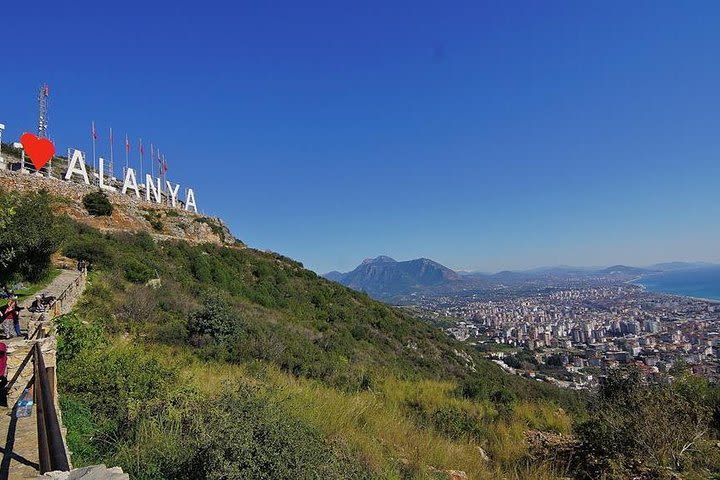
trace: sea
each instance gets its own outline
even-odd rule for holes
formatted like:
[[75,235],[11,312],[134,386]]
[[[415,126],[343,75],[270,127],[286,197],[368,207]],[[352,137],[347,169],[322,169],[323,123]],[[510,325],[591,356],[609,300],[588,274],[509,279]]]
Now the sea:
[[720,301],[720,266],[712,266],[710,267],[676,270],[643,276],[633,281],[633,283],[644,286],[649,292],[665,293],[700,298]]

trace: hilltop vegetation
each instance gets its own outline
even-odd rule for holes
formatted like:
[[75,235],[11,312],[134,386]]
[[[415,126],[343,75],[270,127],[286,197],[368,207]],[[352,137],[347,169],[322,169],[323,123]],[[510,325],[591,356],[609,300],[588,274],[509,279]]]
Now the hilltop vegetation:
[[[568,408],[576,409],[575,396],[543,384],[505,375],[494,364],[477,359],[473,351],[446,337],[442,332],[412,318],[408,315],[335,283],[324,280],[298,263],[280,255],[246,248],[230,248],[209,244],[199,245],[170,241],[157,244],[146,234],[102,234],[81,224],[67,223],[62,251],[67,256],[91,262],[94,270],[92,291],[96,299],[83,307],[84,317],[104,325],[113,333],[126,332],[160,343],[188,348],[203,359],[235,363],[253,360],[267,361],[294,375],[320,380],[330,385],[352,391],[371,388],[374,376],[381,378],[388,374],[407,379],[427,377],[462,380],[482,379],[487,389],[481,396],[486,399],[506,394],[525,400],[560,400]],[[163,287],[155,290],[142,285],[158,274]]]
[[[101,463],[119,465],[137,479],[184,478],[230,479],[251,478],[448,478],[450,470],[465,471],[469,478],[627,478],[638,473],[646,478],[669,478],[678,471],[686,478],[709,478],[720,464],[717,447],[720,394],[705,382],[684,375],[671,386],[645,387],[631,375],[610,380],[590,404],[578,394],[506,374],[469,348],[403,312],[313,274],[297,262],[277,254],[236,247],[155,240],[148,234],[104,233],[65,217],[53,217],[47,195],[34,198],[61,254],[92,263],[88,288],[73,313],[59,319],[58,379],[63,416],[75,465]],[[530,430],[565,439],[571,448],[569,456],[551,446],[543,452],[525,440]],[[688,427],[667,436],[675,420]],[[659,454],[648,457],[648,441]]]

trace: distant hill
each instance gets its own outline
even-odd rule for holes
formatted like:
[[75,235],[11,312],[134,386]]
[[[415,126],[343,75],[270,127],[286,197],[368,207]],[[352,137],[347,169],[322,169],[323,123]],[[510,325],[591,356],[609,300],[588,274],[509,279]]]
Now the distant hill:
[[637,275],[641,275],[651,273],[655,270],[643,268],[620,265],[613,265],[615,266],[608,267],[604,269],[599,271],[599,273],[608,274],[614,274]]
[[669,262],[646,267],[638,267],[619,264],[607,267],[590,266],[582,267],[563,265],[536,268],[525,270],[506,270],[495,273],[464,271],[457,272],[426,258],[399,262],[387,256],[365,259],[354,271],[345,273],[334,271],[324,274],[323,277],[368,294],[376,299],[399,304],[411,303],[415,293],[426,295],[450,295],[469,291],[482,292],[507,286],[546,284],[556,284],[566,282],[579,282],[601,278],[617,281],[624,281],[635,277],[664,271],[707,267],[714,264],[699,262]]
[[660,263],[653,265],[649,268],[656,270],[665,271],[690,269],[708,267],[717,265],[712,263],[706,262],[683,262],[677,261],[675,262],[670,262]]
[[434,287],[460,281],[462,276],[452,270],[436,262],[426,258],[404,261],[398,261],[386,256],[381,256],[374,258],[366,259],[355,269],[348,273],[332,272],[322,275],[327,279],[332,280],[359,291],[363,291],[376,298],[387,298],[395,295],[408,293],[430,287]]
[[323,275],[326,279],[340,283],[345,274],[342,273],[338,271],[333,271],[327,273]]

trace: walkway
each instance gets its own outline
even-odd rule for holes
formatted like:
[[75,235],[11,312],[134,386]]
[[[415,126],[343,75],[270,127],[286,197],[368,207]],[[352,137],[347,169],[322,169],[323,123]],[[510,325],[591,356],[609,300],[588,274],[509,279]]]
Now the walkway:
[[[27,340],[23,336],[3,341],[8,345],[8,391],[7,398],[9,407],[0,407],[0,451],[2,458],[0,465],[0,480],[11,479],[36,478],[39,474],[39,467],[36,410],[34,406],[31,416],[17,419],[13,414],[13,406],[25,388],[31,385],[33,373],[32,348],[35,343],[40,342],[46,365],[52,368],[54,383],[55,349],[55,336],[38,340]],[[67,313],[73,306],[85,286],[85,276],[78,277],[82,273],[75,270],[63,270],[41,293],[58,298],[70,287],[69,292],[57,306],[57,314]],[[20,305],[26,308],[21,313],[21,328],[27,332],[29,323],[34,332],[34,326],[40,314],[33,314],[27,310],[34,298],[28,298]],[[53,318],[53,312],[46,312],[44,317],[48,319]]]

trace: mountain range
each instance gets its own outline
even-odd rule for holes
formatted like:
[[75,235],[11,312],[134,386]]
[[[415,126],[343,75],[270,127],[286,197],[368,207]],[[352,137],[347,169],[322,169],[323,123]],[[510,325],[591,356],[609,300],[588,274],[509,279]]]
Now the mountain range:
[[404,261],[398,261],[390,257],[382,255],[377,257],[366,259],[352,271],[344,273],[337,271],[328,272],[322,277],[340,283],[353,289],[364,292],[377,299],[386,300],[399,296],[422,292],[431,294],[446,293],[456,290],[479,289],[495,285],[513,284],[541,280],[553,281],[584,278],[591,276],[600,276],[628,278],[671,270],[698,268],[713,265],[705,262],[672,262],[657,264],[646,267],[637,267],[622,265],[615,265],[608,267],[580,267],[568,266],[542,267],[519,271],[503,271],[495,273],[475,272],[457,272],[437,262],[426,258]]
[[437,287],[461,281],[462,277],[452,270],[436,262],[426,258],[422,258],[406,261],[399,261],[387,256],[377,256],[379,257],[366,259],[352,271],[345,273],[335,271],[322,275],[327,279],[332,280],[359,291],[363,291],[375,298],[385,298],[431,287]]

